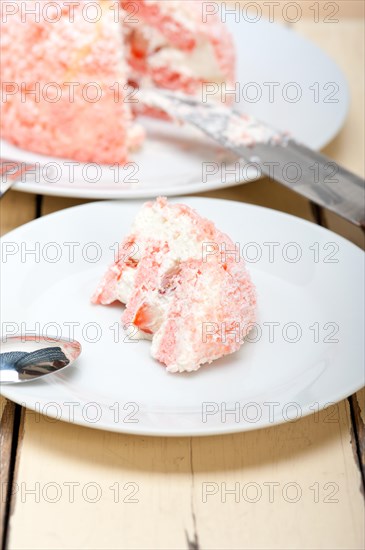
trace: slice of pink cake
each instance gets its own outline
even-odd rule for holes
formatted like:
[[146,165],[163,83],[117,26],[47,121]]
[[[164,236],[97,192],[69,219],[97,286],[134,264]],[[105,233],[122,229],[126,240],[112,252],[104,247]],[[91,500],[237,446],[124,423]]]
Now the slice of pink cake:
[[151,356],[167,366],[169,372],[192,371],[220,357],[238,350],[255,320],[256,300],[255,290],[242,259],[231,253],[236,247],[229,237],[218,230],[211,221],[201,217],[198,213],[186,205],[169,203],[162,197],[153,202],[146,203],[139,212],[130,233],[121,244],[118,259],[108,270],[92,299],[94,303],[109,304],[117,300],[127,305],[121,320],[124,325],[134,325],[139,331],[140,337],[152,338]]
[[[37,23],[35,16],[22,16],[25,2],[18,2],[18,9],[2,26],[1,51],[2,107],[2,136],[18,146],[35,152],[84,161],[93,161],[103,163],[127,163],[129,151],[143,141],[144,133],[141,127],[134,125],[130,105],[125,99],[128,68],[124,58],[124,45],[120,25],[115,19],[109,0],[100,0],[99,5],[102,10],[102,16],[96,23],[86,20],[83,2],[76,3],[71,16],[64,2],[57,0],[58,9],[47,8],[47,17],[41,15]],[[28,0],[26,4],[27,10],[37,10],[43,2]]]

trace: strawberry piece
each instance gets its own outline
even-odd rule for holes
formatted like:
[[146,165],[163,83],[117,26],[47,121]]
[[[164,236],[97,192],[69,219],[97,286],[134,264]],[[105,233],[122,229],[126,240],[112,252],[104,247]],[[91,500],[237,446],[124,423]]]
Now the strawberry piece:
[[154,332],[151,330],[152,318],[150,314],[150,307],[145,303],[140,306],[135,315],[133,322],[134,325],[144,332],[151,334]]

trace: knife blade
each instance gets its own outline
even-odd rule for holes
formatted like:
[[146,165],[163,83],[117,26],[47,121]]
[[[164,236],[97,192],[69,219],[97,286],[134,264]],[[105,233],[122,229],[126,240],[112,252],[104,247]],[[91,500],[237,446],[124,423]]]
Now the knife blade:
[[193,125],[222,146],[234,152],[237,156],[254,165],[265,175],[275,180],[310,200],[330,210],[357,225],[365,228],[365,184],[364,180],[325,156],[299,143],[287,135],[276,130],[250,116],[244,115],[223,105],[202,102],[199,98],[161,89],[140,90],[140,100],[142,105],[148,105],[163,111],[176,120]]

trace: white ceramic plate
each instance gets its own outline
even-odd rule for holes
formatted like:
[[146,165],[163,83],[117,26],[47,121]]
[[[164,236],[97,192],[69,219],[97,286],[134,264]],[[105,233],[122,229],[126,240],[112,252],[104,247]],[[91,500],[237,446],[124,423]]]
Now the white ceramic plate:
[[[349,102],[349,94],[346,80],[338,67],[324,52],[292,30],[263,20],[256,23],[248,23],[242,19],[236,23],[232,16],[227,16],[227,23],[234,36],[238,60],[237,67],[237,87],[241,101],[235,106],[240,110],[251,114],[281,130],[286,130],[302,142],[315,149],[320,149],[336,135],[345,120]],[[57,166],[56,174],[44,170],[44,179],[37,183],[29,180],[16,186],[18,190],[44,194],[86,198],[131,198],[185,194],[235,185],[241,182],[255,180],[258,176],[256,169],[240,169],[233,157],[220,149],[212,142],[193,129],[178,127],[168,122],[144,119],[143,123],[148,130],[148,138],[141,151],[133,155],[132,163],[117,173],[108,166],[97,168],[84,164],[74,168],[73,181],[70,181],[71,170],[62,160],[33,154],[2,142],[2,157],[23,161],[38,162],[42,165]],[[223,168],[203,167],[203,162],[223,164]],[[294,99],[298,92],[298,102],[291,102],[286,99]],[[273,86],[274,95],[271,100],[269,91]]]
[[[2,241],[2,278],[1,313],[3,338],[14,330],[40,330],[56,337],[60,328],[64,336],[71,336],[70,323],[76,323],[74,337],[82,343],[83,352],[76,364],[63,372],[40,381],[2,387],[3,395],[34,410],[64,420],[96,428],[140,434],[173,436],[224,433],[258,428],[297,418],[318,410],[351,394],[364,384],[363,351],[364,318],[362,309],[364,265],[362,251],[342,238],[318,226],[285,214],[255,206],[213,199],[185,198],[185,202],[215,221],[218,227],[232,236],[247,260],[259,297],[259,317],[257,326],[239,352],[221,359],[190,374],[169,374],[162,365],[151,358],[149,341],[133,342],[133,336],[124,334],[119,322],[122,306],[94,306],[89,303],[90,296],[113,256],[111,248],[127,232],[140,204],[136,202],[110,202],[94,203],[61,211],[32,222],[8,234]],[[25,253],[33,248],[35,255]],[[232,409],[236,414],[225,414]]]

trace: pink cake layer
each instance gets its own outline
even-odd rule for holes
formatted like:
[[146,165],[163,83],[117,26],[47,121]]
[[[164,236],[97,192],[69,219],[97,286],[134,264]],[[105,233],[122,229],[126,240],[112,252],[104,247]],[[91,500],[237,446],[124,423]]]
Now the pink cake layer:
[[[68,10],[64,8],[62,18],[54,23],[42,19],[38,24],[33,17],[28,16],[25,23],[21,21],[21,10],[2,26],[1,53],[1,73],[4,92],[14,92],[13,84],[4,87],[4,83],[26,83],[26,87],[11,95],[7,94],[6,100],[2,105],[2,135],[17,146],[40,153],[85,161],[94,161],[102,163],[126,163],[130,149],[136,147],[143,139],[143,130],[132,125],[132,117],[128,103],[124,102],[123,87],[126,83],[126,67],[122,60],[123,44],[119,23],[115,23],[113,13],[104,2],[103,16],[98,23],[87,22],[82,13],[82,2],[74,9],[74,22],[70,23]],[[111,88],[116,82],[120,83],[119,89],[121,93],[116,102],[115,92]],[[66,83],[77,82],[73,97]],[[39,97],[23,92],[35,90],[38,85]],[[27,9],[34,8],[37,2],[27,1]],[[59,88],[46,87],[51,82],[57,83]],[[87,84],[96,82],[98,87],[90,88]],[[46,100],[56,98],[58,93],[58,100],[54,102]],[[51,10],[47,9],[47,16],[51,18]],[[60,6],[64,6],[64,2],[57,0]]]
[[[203,37],[211,43],[215,57],[220,68],[222,79],[228,83],[233,83],[235,76],[235,51],[232,37],[226,26],[222,24],[218,14],[210,15],[205,22],[203,18],[203,0],[191,0],[185,3],[189,12],[189,17],[183,18],[178,10],[171,7],[171,5],[184,3],[174,0],[169,4],[162,1],[138,0],[132,3],[126,0],[122,0],[122,6],[128,12],[134,14],[137,6],[136,18],[140,18],[147,26],[158,31],[166,38],[169,43],[179,49],[190,52],[199,46],[198,40]],[[200,92],[202,83],[206,80],[197,75],[193,78],[182,71],[181,67],[168,63],[155,69],[149,62],[148,55],[148,44],[142,44],[140,38],[134,45],[132,33],[129,63],[140,76],[148,75],[156,86],[176,90],[190,94]]]

